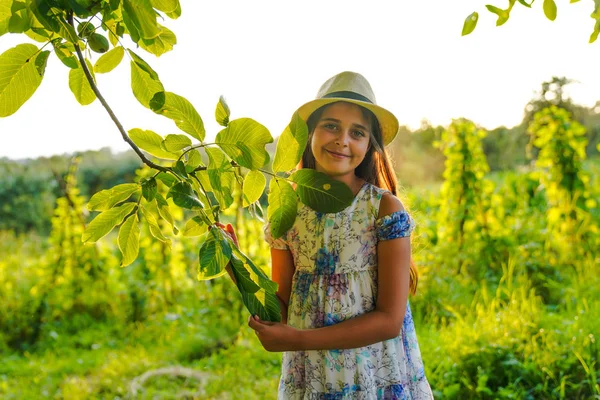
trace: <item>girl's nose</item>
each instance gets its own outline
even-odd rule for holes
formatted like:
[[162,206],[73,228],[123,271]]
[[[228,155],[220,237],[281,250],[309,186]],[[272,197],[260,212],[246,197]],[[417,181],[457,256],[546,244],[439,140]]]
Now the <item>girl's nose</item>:
[[346,147],[347,145],[348,147],[348,142],[350,138],[350,132],[345,130],[343,132],[342,130],[340,134],[338,137],[335,142],[336,142],[337,145]]

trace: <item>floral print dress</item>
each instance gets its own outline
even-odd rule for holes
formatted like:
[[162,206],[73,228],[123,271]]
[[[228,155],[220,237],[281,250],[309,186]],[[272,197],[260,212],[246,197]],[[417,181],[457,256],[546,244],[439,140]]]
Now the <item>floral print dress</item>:
[[[265,238],[272,248],[288,250],[292,252],[295,268],[288,310],[288,324],[299,329],[309,329],[333,325],[371,311],[375,308],[377,293],[377,241],[409,236],[414,228],[414,221],[407,211],[402,210],[377,219],[380,200],[386,191],[365,182],[350,206],[338,213],[321,214],[300,202],[294,226],[279,239],[271,238],[268,223],[265,229]],[[433,399],[429,384],[426,378],[409,304],[407,306],[401,334],[395,338],[359,348],[343,350],[293,351],[283,353],[282,372],[278,393],[278,399],[391,399]]]

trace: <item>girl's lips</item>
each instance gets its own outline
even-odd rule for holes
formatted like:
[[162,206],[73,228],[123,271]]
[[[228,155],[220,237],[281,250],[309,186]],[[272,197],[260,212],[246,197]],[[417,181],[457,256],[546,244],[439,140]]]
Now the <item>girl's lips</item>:
[[339,159],[349,158],[350,156],[338,153],[325,149],[325,151],[329,153],[332,157]]

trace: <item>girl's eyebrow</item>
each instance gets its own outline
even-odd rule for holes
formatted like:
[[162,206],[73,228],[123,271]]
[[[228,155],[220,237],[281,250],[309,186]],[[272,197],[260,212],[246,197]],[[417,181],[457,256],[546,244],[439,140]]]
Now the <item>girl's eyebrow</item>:
[[[340,123],[341,121],[337,119],[329,117],[330,118],[322,118],[321,121],[327,121],[331,122]],[[369,130],[364,126],[360,124],[353,123],[353,127],[354,126],[360,129],[364,130],[368,132]]]

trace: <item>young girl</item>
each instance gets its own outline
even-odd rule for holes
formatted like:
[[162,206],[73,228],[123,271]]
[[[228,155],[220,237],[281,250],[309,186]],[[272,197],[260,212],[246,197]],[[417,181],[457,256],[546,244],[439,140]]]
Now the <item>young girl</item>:
[[411,262],[410,236],[415,223],[396,196],[396,179],[384,147],[392,141],[398,130],[398,122],[392,113],[376,105],[372,89],[364,77],[353,72],[344,72],[329,79],[321,88],[316,99],[300,107],[298,111],[309,127],[309,140],[299,168],[312,168],[348,185],[356,196],[350,206],[338,213],[322,214],[300,203],[294,225],[282,238],[274,239],[266,225],[265,236],[272,249],[272,278],[279,284],[278,296],[281,302],[283,324],[261,321],[255,315],[248,322],[267,351],[283,351],[282,375],[279,386],[279,399],[432,399],[432,393],[425,375],[408,300],[409,290],[415,292],[417,276]]

